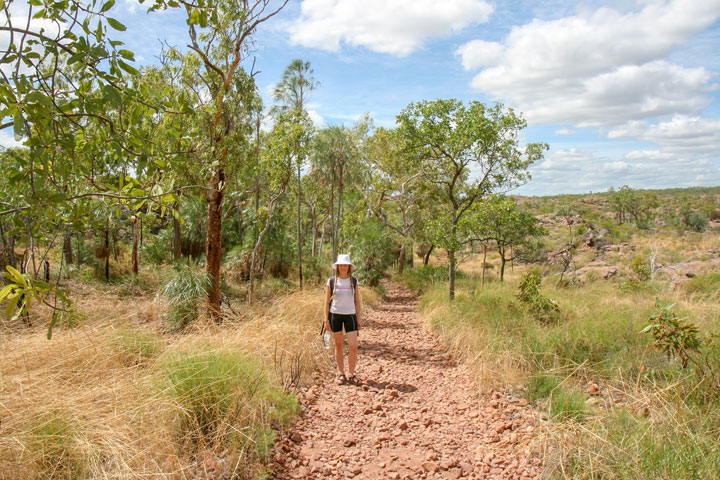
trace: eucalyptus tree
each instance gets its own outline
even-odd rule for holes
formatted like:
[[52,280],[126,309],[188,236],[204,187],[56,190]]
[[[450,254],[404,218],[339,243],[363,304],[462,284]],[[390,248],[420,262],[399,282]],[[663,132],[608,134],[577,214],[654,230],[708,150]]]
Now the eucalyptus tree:
[[302,195],[301,174],[303,165],[305,161],[307,145],[313,131],[313,126],[307,111],[307,101],[310,94],[319,84],[314,78],[314,74],[309,61],[303,61],[295,58],[286,68],[280,81],[274,89],[274,97],[277,104],[274,108],[274,113],[283,115],[294,123],[295,127],[292,132],[292,156],[295,163],[297,185],[297,232],[298,254],[298,277],[301,288],[303,283],[302,264],[302,239],[301,216]]
[[364,195],[369,209],[385,226],[397,234],[402,239],[398,262],[399,273],[403,273],[407,253],[406,248],[416,224],[420,219],[420,209],[426,190],[421,181],[420,163],[415,156],[405,154],[396,132],[379,127],[369,139],[367,168]]
[[344,222],[344,202],[347,189],[363,183],[364,174],[362,169],[366,156],[366,146],[368,135],[372,128],[372,121],[369,117],[365,116],[349,128],[344,126],[329,126],[319,131],[313,141],[312,148],[312,171],[317,173],[317,178],[325,188],[329,190],[329,214],[331,222],[331,227],[333,258],[337,256],[338,248],[343,246],[344,239],[342,227]]
[[[168,199],[167,192],[158,191],[156,181],[168,167],[166,160],[174,154],[161,148],[153,137],[140,127],[146,120],[151,123],[173,108],[142,89],[137,79],[139,72],[132,65],[135,56],[118,41],[111,38],[110,31],[124,31],[126,26],[109,16],[115,1],[69,0],[61,2],[32,1],[27,3],[0,1],[0,32],[9,40],[0,52],[0,129],[12,129],[15,139],[22,144],[26,154],[9,157],[8,179],[24,189],[24,194],[13,199],[3,198],[0,217],[25,217],[25,230],[23,234],[33,256],[36,244],[50,244],[56,231],[67,232],[66,226],[92,214],[85,209],[88,197],[116,204],[141,200],[163,202]],[[136,171],[131,182],[121,172]],[[54,223],[55,228],[42,227]]]
[[507,261],[516,258],[518,251],[524,247],[529,247],[533,241],[546,234],[545,230],[537,219],[530,213],[522,210],[513,199],[500,195],[492,195],[475,204],[461,221],[460,226],[467,236],[464,242],[477,241],[485,243],[492,241],[496,247],[501,260],[500,275],[500,281],[504,281],[504,272]]
[[222,243],[223,206],[229,175],[237,169],[240,163],[248,162],[252,151],[250,140],[252,134],[254,97],[257,93],[253,72],[247,72],[241,63],[250,56],[251,40],[258,27],[278,13],[287,4],[286,0],[270,8],[271,0],[222,0],[210,3],[185,4],[188,24],[189,52],[181,57],[182,82],[192,93],[195,118],[188,126],[186,134],[194,144],[193,153],[187,159],[191,164],[187,165],[199,178],[206,193],[207,211],[206,268],[210,280],[207,303],[209,313],[216,321],[220,321],[220,278]]
[[256,220],[262,227],[257,236],[252,249],[249,273],[249,300],[253,302],[255,286],[255,274],[257,270],[258,255],[265,236],[270,229],[275,218],[276,210],[285,194],[293,174],[292,153],[294,146],[293,142],[287,140],[294,138],[295,123],[285,114],[279,114],[271,132],[267,135],[257,158],[256,173],[256,182],[267,196],[265,204],[259,207]]
[[505,192],[529,179],[528,166],[542,157],[547,144],[533,143],[520,146],[520,133],[527,123],[511,109],[506,109],[497,102],[492,108],[474,100],[466,106],[460,101],[439,99],[434,101],[424,101],[411,104],[398,115],[398,130],[406,145],[407,154],[416,156],[422,167],[423,180],[435,189],[442,200],[438,216],[430,221],[437,243],[447,249],[449,260],[449,299],[455,299],[455,283],[456,253],[461,246],[462,236],[459,225],[462,218],[476,202],[492,192]]
[[308,224],[305,229],[305,235],[310,230],[311,239],[310,252],[313,257],[319,254],[318,244],[319,234],[329,215],[328,211],[330,204],[329,199],[326,199],[326,194],[323,181],[324,173],[318,169],[312,169],[303,178],[304,182],[303,189],[304,194],[303,203],[307,208],[307,213],[309,217]]

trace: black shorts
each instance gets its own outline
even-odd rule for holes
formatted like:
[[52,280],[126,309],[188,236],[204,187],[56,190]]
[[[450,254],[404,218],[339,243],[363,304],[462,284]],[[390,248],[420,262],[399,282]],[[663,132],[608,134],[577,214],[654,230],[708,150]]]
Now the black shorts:
[[354,332],[358,330],[357,318],[356,314],[339,314],[329,313],[329,319],[332,332],[341,332],[344,328],[346,333]]

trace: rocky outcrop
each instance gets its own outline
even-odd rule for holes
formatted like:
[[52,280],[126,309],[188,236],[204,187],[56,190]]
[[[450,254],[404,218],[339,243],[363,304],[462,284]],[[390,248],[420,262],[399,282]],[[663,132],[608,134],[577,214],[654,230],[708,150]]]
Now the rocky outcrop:
[[593,271],[600,279],[608,279],[620,274],[624,274],[624,270],[623,267],[616,265],[612,265],[604,261],[593,261],[583,267],[578,269],[575,273],[576,276],[581,279],[585,279]]

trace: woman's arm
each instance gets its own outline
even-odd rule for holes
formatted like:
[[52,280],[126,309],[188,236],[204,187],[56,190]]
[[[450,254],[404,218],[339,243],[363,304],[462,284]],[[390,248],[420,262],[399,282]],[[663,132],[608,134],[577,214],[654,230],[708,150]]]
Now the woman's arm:
[[359,286],[356,286],[355,291],[354,301],[356,313],[356,318],[358,326],[358,330],[361,326],[361,304],[362,304],[359,292]]
[[325,327],[326,331],[331,331],[329,319],[329,313],[331,298],[331,293],[330,286],[326,284],[326,293],[324,309],[324,315]]

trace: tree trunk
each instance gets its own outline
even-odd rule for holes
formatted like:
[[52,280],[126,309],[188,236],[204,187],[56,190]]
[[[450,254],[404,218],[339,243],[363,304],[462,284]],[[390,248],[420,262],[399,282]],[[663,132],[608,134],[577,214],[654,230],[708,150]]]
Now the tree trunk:
[[337,228],[336,241],[340,247],[342,245],[341,231],[342,221],[342,202],[344,189],[343,180],[343,166],[341,162],[340,169],[339,187],[338,196],[338,205],[337,224]]
[[78,232],[77,237],[76,244],[77,242],[76,255],[76,265],[78,269],[80,268],[81,264],[82,257],[81,256],[81,250],[83,239],[84,236],[82,232]]
[[72,233],[70,229],[70,225],[66,225],[63,240],[63,250],[65,257],[65,261],[67,265],[72,265],[74,262],[73,258],[72,243],[71,241],[72,237]]
[[206,246],[206,268],[210,281],[207,303],[208,311],[214,321],[219,323],[221,319],[220,281],[222,236],[222,212],[225,176],[223,168],[221,166],[214,174],[211,180],[211,190],[207,197],[208,205],[207,237]]
[[174,214],[173,217],[173,258],[176,260],[180,259],[182,255],[182,245],[181,224]]
[[321,224],[320,230],[320,238],[318,248],[318,255],[321,255],[323,250],[325,234],[325,224],[328,217],[326,216]]
[[312,255],[313,257],[317,255],[317,214],[314,205],[311,210],[312,220]]
[[[276,202],[281,198],[285,191],[285,185],[282,189],[270,202],[268,215],[267,215],[264,228],[258,233],[257,239],[252,251],[251,256],[249,279],[250,284],[249,289],[248,301],[251,302],[254,300],[254,293],[255,265],[257,261],[257,254],[261,245],[264,236],[271,226]],[[264,264],[265,260],[263,260],[263,270],[264,268]],[[264,254],[267,255],[267,249]]]
[[455,269],[456,265],[455,256],[455,251],[451,249],[448,250],[449,266],[449,299],[450,301],[454,300],[455,296]]
[[297,206],[297,229],[298,251],[298,276],[300,289],[303,287],[302,258],[302,241],[301,218],[301,163],[299,157],[297,163],[297,185],[298,189]]
[[139,227],[137,218],[134,214],[131,218],[132,224],[132,236],[133,240],[132,255],[132,273],[136,275],[138,274],[139,267],[138,244],[138,233]]
[[109,281],[109,269],[110,247],[110,238],[109,227],[106,227],[105,232],[105,248],[106,252],[105,265],[105,278],[108,283]]
[[241,245],[243,244],[244,235],[246,228],[242,216],[242,211],[239,205],[236,209],[238,241],[238,244]]
[[506,263],[506,259],[504,249],[500,250],[499,251],[501,259],[500,280],[502,283],[504,280],[504,271]]
[[410,248],[409,250],[410,254],[408,257],[406,254],[407,259],[407,263],[410,268],[414,270],[414,242],[410,241]]
[[481,287],[484,287],[485,283],[486,263],[487,249],[487,245],[483,243],[483,253],[482,268],[481,283]]
[[398,274],[402,275],[404,271],[405,259],[405,250],[406,248],[404,242],[401,248],[398,260],[399,264],[398,270]]
[[335,215],[335,193],[334,189],[335,183],[335,173],[333,169],[333,182],[331,186],[331,200],[330,204],[331,208],[330,216],[331,220],[331,232],[333,263],[337,257],[337,240],[336,236]]
[[9,236],[9,238],[6,238],[4,226],[1,220],[0,223],[0,237],[2,238],[3,246],[6,253],[6,259],[9,265],[16,269],[17,265],[17,261],[15,255],[14,249],[15,245],[15,236]]
[[142,217],[140,217],[139,220],[139,225],[140,235],[139,244],[141,248],[143,245],[143,226]]
[[431,244],[429,248],[424,257],[423,261],[423,265],[427,266],[429,264],[429,260],[431,253],[432,252],[434,248],[434,244]]

